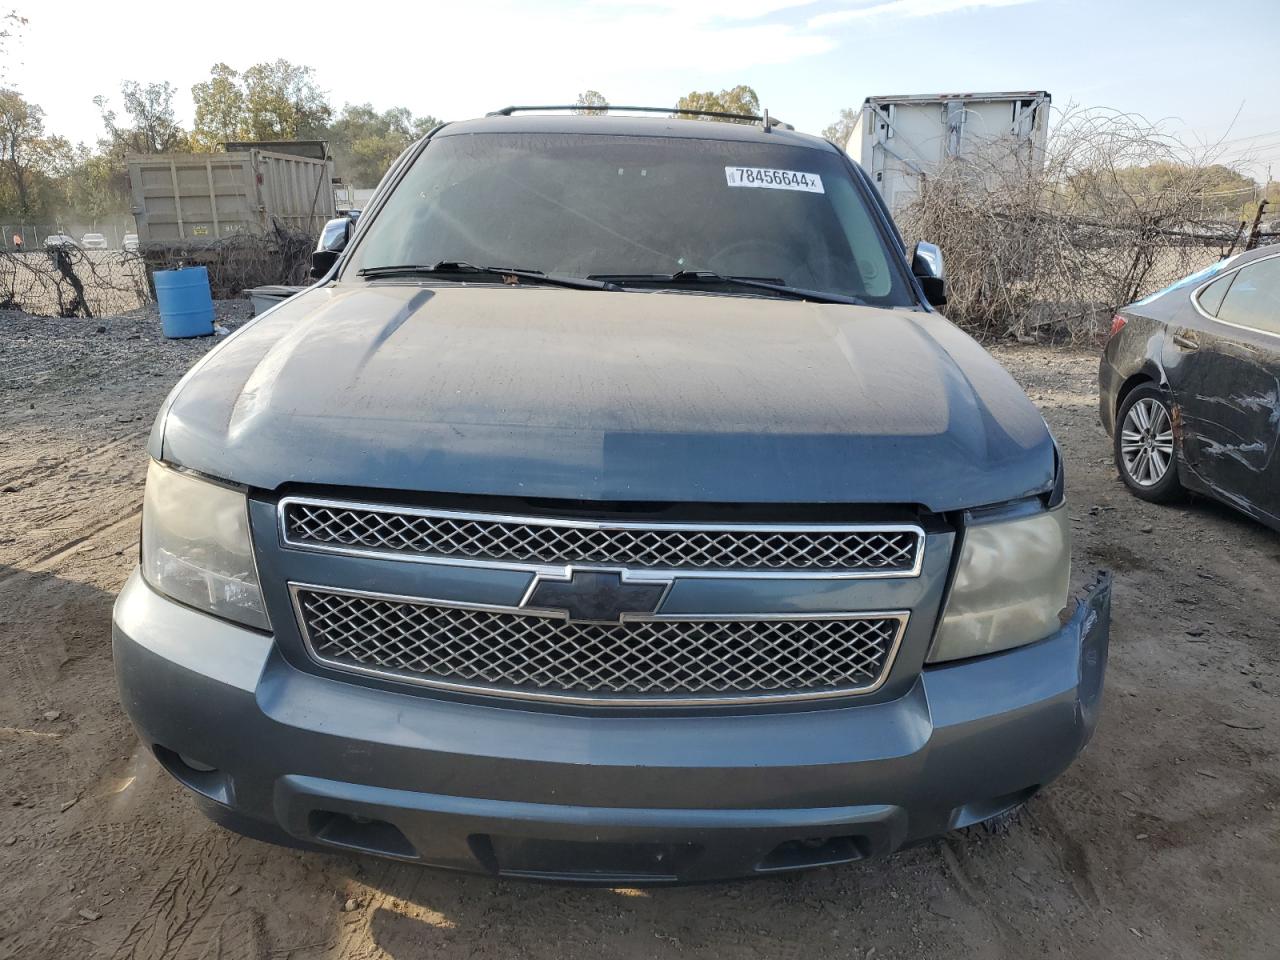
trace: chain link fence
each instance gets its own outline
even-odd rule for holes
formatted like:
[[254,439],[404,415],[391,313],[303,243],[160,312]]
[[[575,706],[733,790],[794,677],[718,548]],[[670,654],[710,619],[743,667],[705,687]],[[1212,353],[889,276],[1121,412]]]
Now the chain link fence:
[[268,284],[306,284],[314,237],[281,230],[265,236],[235,236],[212,241],[197,240],[140,245],[137,250],[86,250],[70,243],[33,250],[0,250],[0,309],[20,310],[38,316],[95,318],[134,310],[154,300],[153,271],[203,265],[208,269],[212,294],[215,299],[235,298],[251,287]]
[[87,251],[72,247],[17,253],[8,251],[0,253],[0,308],[23,311],[34,315],[91,318],[130,311],[152,300],[143,260],[139,254],[121,251]]

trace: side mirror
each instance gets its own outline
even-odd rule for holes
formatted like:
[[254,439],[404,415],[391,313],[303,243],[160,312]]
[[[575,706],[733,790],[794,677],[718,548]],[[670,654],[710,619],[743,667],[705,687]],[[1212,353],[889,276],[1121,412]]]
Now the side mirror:
[[323,228],[316,248],[312,255],[310,274],[312,278],[320,278],[326,275],[334,265],[339,255],[348,243],[353,227],[353,221],[347,217],[341,217],[328,221]]
[[927,300],[932,306],[944,306],[947,302],[945,268],[941,251],[935,244],[922,241],[916,244],[911,256],[911,271],[919,282]]

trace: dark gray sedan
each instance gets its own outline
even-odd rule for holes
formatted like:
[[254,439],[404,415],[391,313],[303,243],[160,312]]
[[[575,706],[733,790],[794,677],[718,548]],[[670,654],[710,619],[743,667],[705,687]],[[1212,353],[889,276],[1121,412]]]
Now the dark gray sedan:
[[1280,247],[1266,247],[1226,259],[1118,312],[1100,366],[1101,420],[1114,439],[1114,456],[1122,479],[1138,497],[1165,503],[1189,490],[1215,497],[1273,528],[1280,529],[1280,461],[1276,455],[1280,439]]

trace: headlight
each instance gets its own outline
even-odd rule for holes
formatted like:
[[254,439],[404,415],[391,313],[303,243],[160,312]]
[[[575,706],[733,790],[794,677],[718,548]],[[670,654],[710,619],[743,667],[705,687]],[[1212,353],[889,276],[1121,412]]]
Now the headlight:
[[247,499],[243,492],[172,470],[153,461],[149,467],[143,509],[141,556],[142,573],[152,587],[175,600],[214,615],[257,628],[270,629],[254,561],[248,522]]
[[1059,614],[1066,603],[1070,574],[1070,528],[1064,504],[1055,509],[1012,520],[974,524],[966,528],[952,588],[929,660],[935,662],[973,657],[1031,643],[1055,632],[1060,627]]

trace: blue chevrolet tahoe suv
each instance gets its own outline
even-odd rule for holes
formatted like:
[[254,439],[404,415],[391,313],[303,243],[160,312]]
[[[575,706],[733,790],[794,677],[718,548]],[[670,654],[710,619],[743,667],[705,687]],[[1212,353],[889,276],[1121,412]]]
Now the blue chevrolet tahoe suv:
[[940,255],[926,244],[908,251],[866,174],[834,145],[775,123],[507,112],[437,128],[398,159],[356,227],[335,221],[316,255],[321,280],[238,330],[192,369],[163,404],[150,438],[140,562],[114,607],[113,644],[122,703],[152,753],[216,821],[256,837],[499,875],[595,882],[663,883],[765,874],[875,856],[1010,811],[1065,770],[1095,730],[1107,652],[1110,590],[1105,578],[1069,604],[1070,547],[1061,457],[1038,411],[992,357],[931,307],[946,296]]

